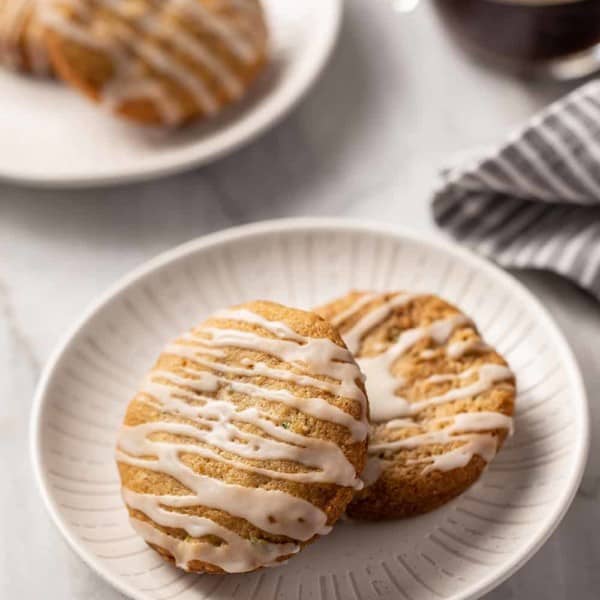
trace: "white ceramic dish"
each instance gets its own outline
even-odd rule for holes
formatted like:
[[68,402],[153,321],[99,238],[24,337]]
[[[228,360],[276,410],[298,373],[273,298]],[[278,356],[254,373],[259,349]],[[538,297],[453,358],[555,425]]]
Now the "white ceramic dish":
[[342,13],[342,0],[263,0],[270,27],[272,47],[272,63],[267,72],[242,103],[228,109],[216,119],[170,132],[131,125],[104,113],[76,93],[57,83],[40,81],[0,71],[0,96],[2,103],[0,114],[0,178],[43,187],[68,187],[113,184],[150,178],[182,170],[205,163],[232,151],[253,138],[280,119],[307,91],[324,66],[336,40]]
[[[564,338],[540,304],[513,278],[464,250],[391,229],[339,220],[305,220],[267,222],[225,231],[189,243],[164,254],[125,278],[90,309],[55,353],[39,384],[32,420],[33,461],[40,490],[54,521],[76,552],[101,575],[126,594],[137,599],[309,599],[460,599],[480,597],[525,563],[554,530],[570,504],[581,477],[588,446],[588,411],[580,374]],[[517,374],[519,388],[516,433],[479,482],[454,502],[423,517],[386,523],[344,523],[282,567],[243,576],[188,576],[163,562],[133,533],[121,502],[113,451],[115,434],[126,405],[140,379],[166,341],[217,308],[260,296],[308,308],[353,288],[427,290],[441,294],[471,313],[489,341],[504,352]]]

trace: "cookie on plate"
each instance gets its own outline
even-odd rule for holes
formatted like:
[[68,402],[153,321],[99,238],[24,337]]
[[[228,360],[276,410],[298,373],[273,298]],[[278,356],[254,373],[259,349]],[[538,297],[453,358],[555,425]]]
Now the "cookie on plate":
[[359,477],[366,461],[368,422],[362,375],[335,329],[318,315],[259,300],[216,314],[166,347],[128,407],[118,439],[117,456],[123,495],[134,529],[161,555],[187,571],[218,573],[247,572],[284,561],[318,536],[328,533],[362,483]]
[[39,5],[37,0],[0,0],[0,64],[12,69],[33,74],[46,76],[52,73],[44,37],[44,31],[39,16]]
[[432,510],[460,494],[476,481],[511,431],[515,396],[515,378],[504,359],[483,341],[472,321],[455,307],[436,296],[405,293],[385,293],[353,292],[315,311],[337,327],[365,375],[370,408],[369,462],[362,476],[366,484],[347,509],[352,518],[377,519],[407,517]]
[[57,72],[64,80],[117,114],[143,124],[175,125],[197,118],[214,115],[226,105],[241,98],[267,62],[267,31],[264,15],[258,0],[73,0],[47,0],[48,6],[44,13],[50,55]]

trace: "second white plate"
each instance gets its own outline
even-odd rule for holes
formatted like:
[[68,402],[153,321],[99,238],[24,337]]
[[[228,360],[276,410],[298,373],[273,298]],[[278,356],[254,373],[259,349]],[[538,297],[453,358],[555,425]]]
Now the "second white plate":
[[342,9],[342,0],[263,0],[270,28],[272,52],[272,61],[265,75],[242,103],[226,110],[217,119],[169,132],[131,125],[104,112],[61,84],[23,77],[4,71],[0,72],[0,96],[2,103],[0,114],[0,178],[41,186],[58,186],[67,187],[112,184],[150,178],[178,171],[213,160],[241,146],[281,118],[309,88],[324,66],[337,37]]
[[[122,281],[90,310],[55,354],[40,383],[32,420],[33,455],[37,479],[50,513],[67,540],[91,567],[129,596],[137,599],[296,600],[416,600],[476,598],[496,585],[527,560],[555,528],[571,502],[584,468],[588,442],[588,413],[581,378],[567,344],[544,309],[518,282],[498,269],[463,250],[406,233],[336,220],[295,220],[254,225],[226,231],[187,244],[157,258]],[[443,295],[472,315],[487,339],[505,355],[516,373],[519,390],[515,434],[478,483],[455,501],[425,516],[383,523],[339,523],[329,536],[317,541],[284,566],[246,575],[198,576],[182,573],[161,560],[130,528],[121,498],[113,451],[116,432],[129,399],[165,342],[219,308],[254,298],[268,298],[301,307],[312,307],[352,288],[425,290]]]

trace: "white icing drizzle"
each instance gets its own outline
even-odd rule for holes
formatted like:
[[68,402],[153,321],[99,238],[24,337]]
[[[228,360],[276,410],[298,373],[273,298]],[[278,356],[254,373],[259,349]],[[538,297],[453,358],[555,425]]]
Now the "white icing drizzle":
[[[367,437],[368,427],[364,421],[356,419],[350,414],[319,397],[311,397],[297,396],[286,389],[270,389],[250,383],[232,381],[225,377],[216,377],[218,381],[228,384],[233,391],[244,394],[257,396],[283,404],[319,419],[336,423],[349,429],[352,436],[353,441],[362,441]],[[225,372],[231,372],[226,365],[221,368]],[[263,373],[268,372],[268,368],[262,369]],[[207,366],[211,363],[206,361],[203,366]]]
[[[424,462],[429,462],[423,469],[423,473],[426,474],[435,470],[443,472],[465,467],[471,461],[474,456],[480,456],[487,463],[491,462],[495,456],[498,450],[498,442],[496,436],[481,434],[462,437],[465,442],[462,446],[438,455],[431,456],[430,460]],[[422,462],[412,459],[407,462]]]
[[[250,541],[217,524],[212,520],[190,515],[180,515],[161,509],[151,510],[155,504],[140,503],[144,510],[157,524],[175,523],[193,537],[213,535],[226,542],[218,547],[207,541],[195,542],[166,535],[147,522],[131,517],[130,521],[133,527],[147,542],[166,549],[175,559],[178,567],[186,569],[190,561],[201,561],[217,565],[227,565],[231,572],[241,573],[251,571],[263,566],[271,566],[282,563],[277,559],[298,552],[299,548],[296,544],[291,543],[275,544],[260,540]],[[133,497],[129,496],[126,501],[135,507]]]
[[[394,309],[407,304],[415,297],[407,294],[398,294],[388,300],[365,314],[351,329],[344,333],[344,340],[351,352],[356,353],[360,347],[362,339],[369,331],[380,324],[391,314]],[[357,307],[361,304],[357,302]]]
[[440,395],[431,397],[417,402],[411,402],[405,412],[398,411],[397,417],[407,414],[412,415],[416,415],[426,408],[462,399],[476,396],[490,389],[493,384],[501,381],[508,380],[513,378],[513,373],[509,368],[502,365],[492,363],[481,365],[473,369],[470,369],[459,374],[456,378],[463,379],[476,375],[477,379],[473,383],[460,387],[452,389],[445,393]]
[[[293,381],[299,385],[316,388],[333,394],[347,397],[366,405],[365,395],[358,386],[346,385],[342,388],[339,383],[327,381],[285,370],[274,368],[262,362],[254,362],[249,359],[244,359],[240,362],[250,368],[226,365],[227,369],[221,369],[222,371],[234,374],[255,376],[260,375],[283,381]],[[222,356],[222,352],[208,347],[203,344],[204,340],[190,335],[181,338],[185,340],[192,339],[196,341],[196,345],[182,344],[171,344],[166,347],[165,352],[185,357],[195,361],[204,366],[213,367],[214,363],[198,358],[198,354],[212,354],[216,356]],[[363,375],[358,371],[358,378],[363,379]]]
[[361,475],[365,487],[368,487],[373,484],[378,480],[381,475],[383,470],[382,461],[375,457],[371,456],[367,460],[365,467]]
[[0,61],[12,68],[20,68],[26,60],[32,71],[38,74],[47,74],[50,69],[48,58],[43,44],[42,37],[43,32],[37,17],[38,3],[34,0],[0,0]]
[[[141,42],[135,46],[137,53],[150,64],[161,72],[166,73],[193,97],[198,104],[207,114],[211,115],[216,113],[218,109],[217,101],[207,87],[204,81],[198,77],[186,67],[171,58],[160,49],[149,43]],[[118,88],[113,79],[112,85],[114,89]],[[132,82],[128,80],[126,82],[128,86],[133,86]],[[141,90],[135,94],[139,97]],[[115,101],[113,96],[109,101]]]
[[[232,402],[232,393],[276,402],[320,419],[347,427],[355,440],[365,439],[367,431],[366,415],[359,420],[322,398],[297,396],[287,389],[268,387],[278,382],[291,382],[299,386],[319,387],[325,384],[329,393],[348,391],[366,414],[366,399],[357,384],[360,374],[348,351],[329,340],[302,336],[283,323],[274,322],[252,312],[240,309],[217,314],[214,318],[259,326],[276,337],[265,337],[257,332],[206,326],[201,331],[211,336],[187,335],[167,348],[167,352],[194,362],[182,369],[184,376],[167,371],[153,370],[145,380],[139,398],[161,412],[160,420],[122,428],[117,451],[117,461],[171,476],[190,491],[186,496],[137,494],[125,488],[123,492],[126,503],[165,527],[182,529],[192,538],[213,535],[224,541],[219,547],[203,540],[172,537],[137,518],[132,519],[133,526],[146,540],[171,552],[179,566],[186,568],[190,560],[209,562],[229,572],[241,572],[277,563],[279,559],[299,550],[298,543],[329,532],[326,513],[307,501],[280,490],[238,485],[198,473],[183,461],[182,456],[198,456],[272,479],[304,483],[326,483],[359,489],[362,485],[353,466],[335,443],[295,432],[274,421],[273,416],[258,404],[244,408]],[[204,505],[243,519],[265,532],[290,538],[285,544],[255,543],[206,518],[180,514],[173,509]],[[259,363],[241,367],[224,364],[227,347],[241,348],[267,354],[281,362],[312,374],[301,374]],[[284,461],[297,467],[293,469],[271,461]],[[234,382],[229,375],[238,375]]]
[[357,314],[360,310],[380,296],[374,293],[364,293],[357,298],[348,308],[330,318],[330,322],[337,327],[343,324],[347,320]]
[[[166,124],[175,124],[183,118],[183,109],[176,97],[160,82],[150,78],[137,59],[141,57],[152,69],[169,78],[184,90],[207,115],[215,114],[219,108],[218,92],[209,86],[205,75],[183,63],[172,53],[165,50],[164,46],[170,46],[193,61],[233,99],[238,98],[243,93],[243,83],[225,61],[182,26],[181,21],[190,23],[194,28],[208,32],[219,41],[235,60],[250,64],[258,59],[258,47],[263,41],[248,37],[249,19],[262,30],[260,12],[240,11],[240,17],[231,23],[215,12],[208,9],[198,0],[164,0],[160,2],[149,0],[151,6],[146,10],[140,10],[120,0],[96,0],[92,3],[81,0],[51,0],[42,17],[46,27],[79,44],[103,52],[113,63],[113,76],[101,91],[100,102],[113,111],[129,100],[150,99]],[[106,8],[120,21],[111,23],[109,35],[103,37],[89,30],[86,22],[95,7]],[[68,18],[63,11],[67,8],[77,14],[77,20]],[[149,35],[158,44],[148,40]]]
[[484,432],[502,429],[506,430],[510,436],[513,432],[513,419],[501,413],[495,412],[483,412],[461,413],[454,416],[452,425],[445,430],[451,433],[462,432],[469,435],[450,435],[447,443],[458,441],[465,441],[462,445],[444,453],[423,459],[410,459],[407,464],[428,463],[424,470],[424,474],[435,470],[448,471],[466,466],[472,459],[476,455],[480,456],[487,464],[492,461],[498,450],[498,437]]
[[398,429],[415,427],[415,421],[409,418],[397,418],[389,421],[385,424],[387,429]]
[[[232,403],[205,398],[206,404],[202,406],[193,406],[173,396],[171,387],[154,382],[141,389],[160,401],[159,408],[193,419],[195,424],[203,425],[204,429],[178,423],[153,422],[137,426],[128,436],[137,442],[135,455],[141,455],[141,449],[150,447],[144,446],[147,436],[154,432],[163,432],[182,435],[242,457],[258,460],[290,460],[318,470],[296,473],[288,473],[249,465],[245,463],[227,458],[209,448],[190,444],[185,447],[186,452],[228,463],[239,469],[246,470],[276,478],[307,482],[326,482],[355,488],[358,484],[354,468],[347,460],[337,445],[327,441],[299,435],[274,424],[260,411],[254,408],[237,411]],[[234,422],[244,423],[258,426],[266,433],[278,439],[274,440],[239,430]],[[259,389],[243,393],[263,397]],[[195,395],[194,400],[200,399]]]
[[[280,491],[229,484],[221,480],[197,473],[180,460],[179,453],[189,451],[190,445],[182,443],[159,443],[149,440],[139,441],[141,436],[138,427],[123,428],[116,456],[120,462],[169,475],[191,490],[194,495],[186,496],[158,496],[162,505],[172,507],[190,507],[200,505],[222,510],[232,515],[245,519],[261,529],[273,534],[284,535],[300,540],[307,540],[315,535],[328,533],[329,529],[326,525],[326,514],[309,502]],[[156,460],[134,456],[130,453],[140,448],[157,456]]]
[[227,543],[218,546],[204,541],[191,543],[187,540],[166,536],[148,523],[135,518],[131,518],[131,523],[136,531],[147,541],[163,547],[180,561],[176,566],[184,568],[192,560],[202,560],[223,568],[233,565],[236,572],[242,573],[253,570],[260,566],[269,566],[277,564],[277,558],[298,552],[298,545],[292,543],[274,544],[263,540],[259,543],[244,538],[210,519],[168,511],[163,508],[163,497],[147,494],[139,494],[124,487],[122,492],[123,498],[128,506],[145,514],[155,522],[165,527],[175,527],[184,531],[191,537],[198,538],[209,535],[216,536]]
[[[286,363],[300,365],[307,365],[310,372],[339,381],[338,390],[339,395],[348,398],[359,400],[366,411],[366,399],[357,382],[362,380],[362,375],[348,351],[326,338],[308,338],[306,342],[301,345],[296,342],[287,340],[261,337],[260,349],[256,345],[256,334],[250,332],[233,329],[225,329],[206,327],[203,331],[212,334],[213,338],[192,337],[199,345],[213,348],[234,347],[263,352],[271,355]],[[168,351],[173,350],[171,345]]]
[[[461,442],[459,446],[441,453],[418,459],[408,459],[406,464],[425,464],[423,475],[435,470],[442,471],[448,471],[466,466],[475,455],[481,456],[487,464],[493,459],[498,450],[498,437],[487,432],[499,429],[506,429],[511,436],[513,429],[513,419],[499,412],[474,412],[472,413],[460,413],[449,418],[450,424],[445,428],[411,436],[401,440],[370,445],[369,450],[370,454],[376,455],[390,451],[405,449],[414,449],[424,445],[438,444],[445,445]],[[374,461],[387,462],[373,456],[370,460]],[[413,422],[412,427],[418,426]],[[392,426],[393,421],[387,425]]]
[[466,354],[481,353],[487,352],[491,350],[491,347],[478,338],[470,338],[472,339],[454,342],[448,345],[446,349],[446,355],[450,358],[455,360],[461,358]]
[[[454,435],[458,433],[469,433],[502,429],[512,430],[512,418],[496,412],[486,412],[460,413],[437,421],[450,420],[449,424],[441,429],[437,429],[396,441],[370,445],[369,454],[377,454],[383,451],[400,449],[402,448],[413,449],[423,445],[436,444],[446,444],[456,441],[471,439],[467,436]],[[392,424],[387,424],[387,428],[396,429]],[[413,421],[412,427],[419,427]],[[403,424],[402,428],[409,427]]]
[[490,389],[493,383],[511,379],[514,375],[510,369],[502,365],[492,363],[481,365],[458,374],[441,374],[431,376],[424,381],[428,383],[441,383],[458,379],[466,379],[475,375],[477,379],[469,385],[454,388],[443,394],[427,398],[417,402],[409,402],[398,396],[394,396],[391,401],[378,409],[376,418],[372,415],[372,421],[377,422],[386,421],[392,418],[392,422],[403,421],[407,425],[410,421],[401,417],[416,416],[425,408],[475,396]]
[[25,28],[27,20],[32,9],[32,0],[3,0],[0,5],[1,13],[0,26],[1,54],[3,62],[8,66],[16,68],[20,65],[21,59],[19,55],[19,41],[25,34]]
[[205,8],[202,3],[197,0],[170,0],[171,5],[183,16],[190,19],[200,26],[209,30],[218,37],[225,46],[235,55],[244,62],[249,63],[253,62],[256,58],[256,52],[253,45],[240,31],[238,27],[235,27]]
[[440,345],[446,342],[457,327],[471,323],[469,319],[463,315],[459,314],[443,320],[437,321],[422,327],[406,330],[401,333],[396,342],[383,352],[373,357],[361,357],[356,360],[366,376],[368,395],[371,400],[370,404],[371,420],[377,422],[399,417],[410,413],[406,401],[396,395],[396,390],[403,385],[403,380],[392,372],[394,363],[414,345],[425,338],[431,338],[436,344]]
[[283,323],[270,321],[259,315],[251,311],[244,309],[230,309],[219,311],[213,315],[213,318],[221,320],[228,320],[257,325],[279,338],[286,339],[302,343],[306,342],[306,338],[302,336]]
[[[370,404],[371,422],[384,423],[387,430],[416,428],[421,432],[396,441],[372,441],[369,446],[370,462],[363,475],[366,486],[374,483],[386,462],[377,457],[403,449],[413,449],[432,444],[447,445],[460,442],[460,446],[434,456],[409,461],[409,464],[425,462],[424,473],[434,470],[449,470],[465,466],[476,454],[489,463],[497,452],[499,439],[492,432],[503,429],[512,434],[512,419],[502,413],[490,412],[466,412],[442,419],[446,424],[440,429],[424,432],[415,417],[427,408],[479,395],[491,389],[494,384],[513,379],[512,371],[503,365],[491,363],[480,365],[459,373],[436,374],[427,378],[423,383],[432,384],[469,380],[466,384],[451,388],[446,392],[413,402],[401,397],[400,392],[406,382],[394,372],[394,364],[421,340],[428,338],[438,347],[446,343],[445,355],[455,360],[469,353],[483,353],[492,349],[478,338],[448,343],[457,328],[473,324],[465,315],[457,314],[424,326],[403,331],[394,343],[374,356],[358,356],[357,361],[366,377],[366,386]],[[359,354],[363,337],[387,320],[395,309],[406,305],[417,297],[404,294],[396,294],[366,313],[346,331],[341,333],[352,353]],[[349,308],[336,316],[333,322],[339,326],[357,314],[369,304],[387,296],[368,293],[357,298]],[[430,359],[438,355],[436,348],[427,348],[419,353],[419,358]],[[370,350],[379,350],[375,345]]]

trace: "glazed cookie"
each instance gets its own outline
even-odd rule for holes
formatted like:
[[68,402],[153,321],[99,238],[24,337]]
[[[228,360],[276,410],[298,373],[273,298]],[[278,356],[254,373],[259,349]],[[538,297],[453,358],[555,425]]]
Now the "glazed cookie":
[[348,509],[349,517],[375,519],[407,517],[432,510],[458,495],[475,482],[496,453],[511,430],[515,395],[515,378],[503,358],[482,340],[473,322],[456,308],[436,296],[401,293],[382,294],[354,292],[316,311],[337,327],[365,375],[370,407],[369,461],[363,476],[366,487],[358,493]]
[[151,124],[176,125],[195,118],[215,115],[225,105],[241,98],[261,71],[267,60],[267,34],[264,16],[258,0],[47,0],[49,5],[44,15],[51,58],[57,72],[64,80],[116,113],[139,123]]
[[187,571],[218,573],[246,572],[283,562],[319,535],[328,533],[362,483],[358,476],[366,461],[368,424],[366,399],[360,371],[339,335],[329,324],[315,314],[267,302],[253,302],[219,313],[166,347],[129,406],[118,438],[117,457],[123,495],[134,529],[161,555]]
[[50,64],[39,15],[38,2],[34,0],[0,0],[0,63],[12,69],[39,75],[48,75],[51,71]]

